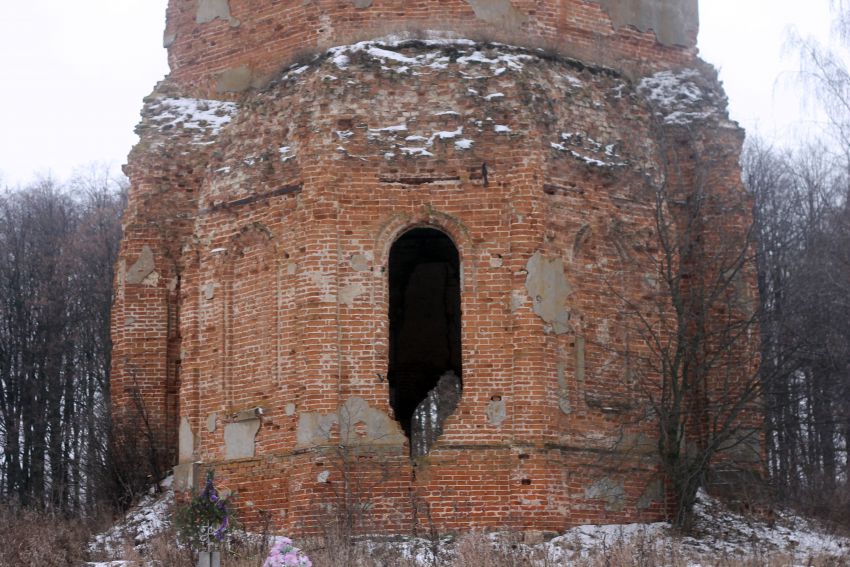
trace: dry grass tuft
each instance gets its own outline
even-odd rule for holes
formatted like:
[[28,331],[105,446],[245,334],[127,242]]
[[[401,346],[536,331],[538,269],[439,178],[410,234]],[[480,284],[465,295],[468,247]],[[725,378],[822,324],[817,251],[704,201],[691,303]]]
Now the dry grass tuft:
[[85,561],[87,553],[86,545],[91,532],[87,524],[77,519],[69,519],[11,505],[0,507],[0,567],[38,566],[43,567],[68,567],[77,566]]

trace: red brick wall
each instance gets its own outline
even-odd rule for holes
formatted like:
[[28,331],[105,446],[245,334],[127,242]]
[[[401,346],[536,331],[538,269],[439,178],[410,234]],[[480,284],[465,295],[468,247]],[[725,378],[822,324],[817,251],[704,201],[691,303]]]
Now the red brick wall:
[[615,28],[607,14],[596,2],[585,0],[512,0],[511,4],[520,17],[514,20],[509,17],[494,20],[478,17],[469,2],[462,0],[420,0],[414,4],[401,0],[376,0],[367,8],[356,8],[351,1],[325,0],[306,2],[271,0],[229,0],[231,19],[218,18],[210,22],[196,23],[198,0],[170,0],[168,12],[166,35],[173,80],[200,93],[214,93],[220,73],[246,67],[254,79],[260,81],[287,65],[330,47],[402,32],[420,33],[435,29],[466,37],[548,49],[591,63],[635,71],[663,68],[687,63],[694,58],[697,29],[687,30],[690,40],[687,46],[661,45],[651,31],[641,32],[632,27]]
[[[195,2],[174,1],[169,8],[173,74],[149,99],[128,171],[133,184],[121,256],[124,268],[132,267],[147,244],[153,253],[156,276],[134,283],[119,269],[114,317],[114,405],[118,415],[134,413],[128,388],[137,383],[154,430],[166,446],[165,463],[174,453],[178,410],[169,392],[179,386],[179,416],[184,422],[182,465],[198,461],[238,494],[244,517],[250,521],[267,511],[281,529],[317,531],[345,493],[369,505],[359,529],[396,532],[432,522],[441,530],[480,527],[557,531],[574,524],[661,519],[668,510],[652,450],[655,433],[630,361],[648,353],[624,307],[625,302],[655,306],[658,282],[647,268],[653,258],[654,202],[647,197],[665,167],[664,144],[644,95],[633,81],[616,71],[534,51],[468,45],[392,47],[405,61],[361,49],[347,52],[347,65],[325,57],[281,75],[271,85],[239,95],[233,108],[196,101],[207,122],[177,116],[175,99],[212,92],[217,71],[246,63],[264,72],[278,68],[301,50],[399,23],[452,21],[451,29],[485,31],[464,2],[426,2],[405,12],[376,1],[374,9],[357,11],[347,3],[265,3],[248,14],[246,2],[230,2],[237,28],[223,21],[195,25]],[[463,395],[430,455],[412,462],[390,407],[387,380],[389,339],[387,265],[390,246],[406,230],[424,225],[446,232],[458,248],[461,265]],[[595,2],[538,3],[522,31],[531,43],[548,39],[573,48],[592,36],[625,63],[652,68],[693,61],[691,49],[660,47],[649,34],[613,29]],[[736,162],[741,140],[721,105],[705,101],[712,114],[690,126],[707,139],[731,131],[716,179],[717,189],[741,194]],[[528,281],[539,275],[535,257],[567,291],[555,299],[560,319],[554,323],[538,313],[548,298],[529,296]],[[252,456],[229,459],[225,428],[253,421],[252,408],[262,408]],[[347,438],[340,408],[363,399],[369,408]],[[314,36],[316,14],[329,17],[335,33],[331,39]],[[211,126],[216,110],[233,118],[218,129]],[[487,413],[503,402],[504,421]],[[744,213],[729,221],[738,228],[748,221]]]

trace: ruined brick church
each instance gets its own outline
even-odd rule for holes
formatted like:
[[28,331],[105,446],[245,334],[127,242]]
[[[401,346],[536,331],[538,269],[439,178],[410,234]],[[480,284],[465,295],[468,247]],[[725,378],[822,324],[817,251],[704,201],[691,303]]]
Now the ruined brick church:
[[[341,506],[356,506],[367,531],[403,531],[426,521],[441,530],[488,528],[557,531],[572,525],[662,519],[671,507],[656,457],[656,428],[642,401],[653,371],[638,368],[650,348],[630,312],[652,311],[665,292],[651,260],[658,252],[656,190],[663,183],[696,184],[710,194],[740,196],[741,129],[727,118],[724,95],[696,50],[697,0],[170,0],[164,37],[172,73],[147,98],[126,172],[132,183],[116,275],[112,395],[117,442],[156,455],[147,463],[160,473],[174,467],[176,487],[189,491],[208,470],[237,494],[241,515],[248,523],[263,515],[290,532],[314,529]],[[706,240],[747,225],[749,212],[732,211],[724,226],[703,226]]]

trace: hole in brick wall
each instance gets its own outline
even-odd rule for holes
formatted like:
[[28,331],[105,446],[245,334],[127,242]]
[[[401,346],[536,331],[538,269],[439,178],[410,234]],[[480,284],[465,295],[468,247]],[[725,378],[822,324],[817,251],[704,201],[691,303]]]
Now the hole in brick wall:
[[527,479],[527,478],[521,480],[521,484],[527,486],[532,484],[532,483],[531,479]]
[[411,456],[425,455],[441,433],[444,421],[456,409],[462,390],[461,356],[460,269],[458,250],[448,236],[435,229],[415,228],[402,235],[392,246],[389,259],[390,323],[389,381],[390,400],[395,416],[410,440]]

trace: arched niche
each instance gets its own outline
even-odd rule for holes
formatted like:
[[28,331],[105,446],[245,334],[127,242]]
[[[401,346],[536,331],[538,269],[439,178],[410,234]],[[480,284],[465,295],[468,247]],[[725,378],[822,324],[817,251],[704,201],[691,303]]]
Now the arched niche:
[[456,409],[462,390],[461,300],[461,270],[459,252],[452,239],[439,229],[418,227],[408,230],[396,239],[390,250],[388,262],[389,311],[389,351],[388,378],[391,405],[395,415],[409,439],[412,457],[426,454],[441,433],[444,421]]

